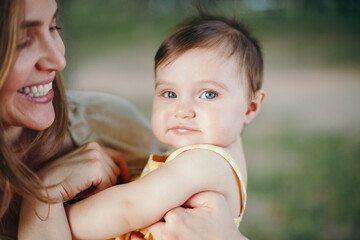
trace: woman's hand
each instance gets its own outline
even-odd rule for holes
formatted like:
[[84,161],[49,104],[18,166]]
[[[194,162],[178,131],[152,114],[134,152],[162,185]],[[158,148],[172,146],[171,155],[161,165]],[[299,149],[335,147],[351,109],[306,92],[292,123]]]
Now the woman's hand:
[[[234,223],[233,219],[225,199],[222,195],[212,192],[204,192],[195,195],[185,203],[185,207],[178,207],[168,212],[164,217],[165,222],[159,222],[149,227],[150,232],[154,235],[155,239],[160,240],[171,240],[175,239],[190,240],[226,240],[230,239],[237,240],[242,240],[247,239],[241,235],[241,234]],[[131,240],[142,239],[138,236],[133,236]]]
[[[79,193],[92,187],[92,193],[95,193],[111,186],[116,183],[117,178],[120,173],[120,166],[126,166],[126,164],[122,154],[114,150],[106,149],[103,148],[95,142],[91,142],[82,146],[46,165],[37,173],[44,185],[48,187],[47,192],[49,198],[64,202],[71,200]],[[126,171],[125,167],[122,168]]]
[[71,200],[80,193],[86,190],[85,195],[93,194],[109,187],[115,183],[118,177],[122,172],[122,180],[126,181],[129,175],[123,155],[117,151],[103,148],[96,143],[88,143],[61,157],[44,166],[38,173],[39,178],[48,189],[43,193],[51,199],[55,199],[58,203],[47,204],[35,199],[23,199],[21,208],[18,235],[18,239],[71,239],[71,233],[68,225],[63,203]]

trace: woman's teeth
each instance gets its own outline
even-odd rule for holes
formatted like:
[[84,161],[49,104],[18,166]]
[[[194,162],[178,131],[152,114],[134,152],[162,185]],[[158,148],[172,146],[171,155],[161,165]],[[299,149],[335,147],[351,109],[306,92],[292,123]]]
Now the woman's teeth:
[[52,88],[52,82],[51,82],[47,84],[34,86],[22,88],[17,91],[21,93],[22,93],[31,97],[38,97],[46,95]]

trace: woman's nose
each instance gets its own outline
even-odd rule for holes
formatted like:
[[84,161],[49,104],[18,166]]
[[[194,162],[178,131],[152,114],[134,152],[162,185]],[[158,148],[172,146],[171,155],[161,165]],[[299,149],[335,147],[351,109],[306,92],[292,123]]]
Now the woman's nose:
[[50,38],[46,40],[41,43],[41,55],[37,63],[37,67],[41,70],[58,71],[62,70],[65,66],[66,62],[64,54],[65,54],[65,50],[64,45],[60,37],[58,38],[60,39],[55,39],[50,37]]
[[176,107],[174,116],[178,118],[194,118],[196,115],[194,108],[192,103],[188,101],[179,101]]

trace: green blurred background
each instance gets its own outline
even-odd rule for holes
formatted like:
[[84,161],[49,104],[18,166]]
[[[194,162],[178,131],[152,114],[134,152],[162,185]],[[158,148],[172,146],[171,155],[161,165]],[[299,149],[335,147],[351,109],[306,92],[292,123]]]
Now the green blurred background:
[[[214,13],[237,17],[250,26],[254,34],[262,43],[265,61],[264,88],[267,95],[260,114],[245,130],[243,135],[248,167],[248,205],[240,229],[242,233],[251,239],[360,239],[360,123],[360,67],[360,4],[358,0],[251,0],[225,1],[200,1],[204,9]],[[60,0],[62,13],[58,23],[64,27],[62,33],[67,49],[68,65],[64,73],[66,88],[84,91],[101,91],[119,95],[134,103],[148,119],[151,113],[151,102],[153,87],[153,57],[160,43],[171,30],[173,25],[196,12],[197,1],[181,0]]]

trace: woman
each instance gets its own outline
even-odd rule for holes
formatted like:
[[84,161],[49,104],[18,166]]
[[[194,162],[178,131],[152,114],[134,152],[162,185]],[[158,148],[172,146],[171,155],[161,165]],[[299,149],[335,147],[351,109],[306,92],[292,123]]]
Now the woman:
[[[72,239],[64,210],[63,203],[73,199],[80,193],[91,194],[113,185],[119,175],[124,182],[130,178],[122,153],[125,155],[131,174],[136,175],[143,165],[149,152],[159,152],[164,150],[163,146],[156,142],[152,135],[148,124],[132,106],[120,99],[102,94],[91,94],[69,93],[67,104],[63,86],[58,72],[65,67],[64,48],[56,23],[57,5],[55,0],[0,0],[0,155],[1,217],[0,239],[15,239],[17,235],[19,239]],[[222,226],[223,221],[216,218],[227,219],[215,211],[211,204],[205,204],[209,197],[205,196],[193,204],[196,208],[198,203],[211,211],[207,212],[198,207],[197,213],[181,209],[168,213],[166,225],[159,223],[153,226],[154,232],[162,238],[168,236],[184,239],[202,239],[204,233],[187,231],[184,229],[197,229],[203,217],[214,219],[215,226]],[[184,224],[173,230],[171,223],[184,219],[194,223],[193,227]],[[218,198],[216,207],[226,213],[226,209]],[[224,226],[228,233],[233,232],[234,226]],[[204,229],[217,229],[210,224]]]

